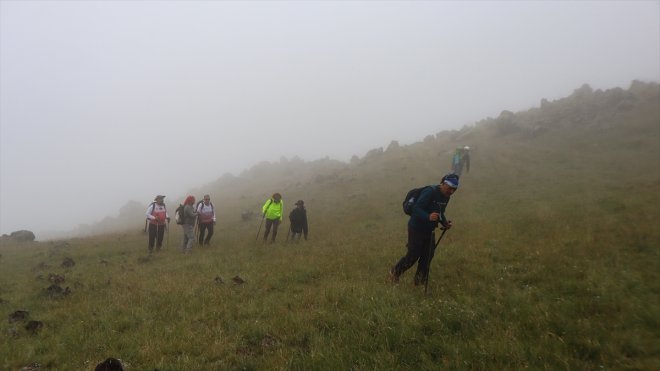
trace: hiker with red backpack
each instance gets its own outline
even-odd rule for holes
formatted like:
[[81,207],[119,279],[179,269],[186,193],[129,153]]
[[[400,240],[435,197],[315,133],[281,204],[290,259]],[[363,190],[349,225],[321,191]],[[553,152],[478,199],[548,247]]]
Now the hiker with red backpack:
[[169,223],[170,219],[165,206],[164,201],[165,195],[157,195],[152,203],[149,204],[146,213],[146,219],[149,224],[148,229],[149,236],[148,245],[149,254],[153,253],[154,245],[156,245],[156,250],[157,252],[161,251],[163,239],[166,227],[166,222]]
[[[199,216],[198,220],[199,236],[198,242],[200,246],[205,245],[209,245],[212,237],[214,233],[214,226],[216,223],[216,216],[214,210],[214,206],[210,199],[210,195],[207,194],[203,196],[203,200],[197,204],[197,212]],[[206,231],[208,231],[206,238],[205,237]]]
[[415,286],[427,283],[430,264],[433,257],[435,248],[434,229],[441,225],[443,230],[449,230],[452,226],[452,222],[447,220],[444,213],[451,196],[459,186],[459,176],[450,172],[442,178],[439,185],[432,185],[408,192],[419,191],[414,199],[404,201],[404,211],[410,215],[408,223],[408,233],[407,254],[400,259],[389,271],[390,280],[394,283],[398,283],[400,275],[417,263],[417,269],[414,279]]

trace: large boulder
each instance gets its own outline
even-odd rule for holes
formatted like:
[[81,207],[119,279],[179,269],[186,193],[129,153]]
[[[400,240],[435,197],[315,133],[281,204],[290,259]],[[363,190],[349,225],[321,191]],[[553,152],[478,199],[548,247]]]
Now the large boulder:
[[18,230],[20,231],[15,231],[6,236],[6,234],[2,235],[1,239],[7,241],[26,242],[30,242],[34,241],[36,237],[34,233],[28,230]]

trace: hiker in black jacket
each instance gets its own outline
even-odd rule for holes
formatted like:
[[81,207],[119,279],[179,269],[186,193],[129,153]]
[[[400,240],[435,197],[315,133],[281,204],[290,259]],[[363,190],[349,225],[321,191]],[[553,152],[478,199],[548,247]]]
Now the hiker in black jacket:
[[444,213],[451,196],[458,189],[459,177],[455,174],[448,174],[443,177],[440,184],[427,187],[421,192],[413,207],[411,216],[408,222],[408,233],[407,254],[401,258],[397,264],[391,268],[389,274],[392,282],[397,283],[401,274],[418,262],[417,269],[414,279],[414,285],[424,284],[428,278],[429,266],[434,253],[434,229],[440,224],[443,228],[448,229],[452,227],[452,222],[446,219]]
[[304,239],[307,240],[308,234],[308,227],[306,211],[303,200],[298,200],[295,204],[296,208],[291,212],[289,216],[291,232],[291,241],[299,242],[302,233],[304,235]]

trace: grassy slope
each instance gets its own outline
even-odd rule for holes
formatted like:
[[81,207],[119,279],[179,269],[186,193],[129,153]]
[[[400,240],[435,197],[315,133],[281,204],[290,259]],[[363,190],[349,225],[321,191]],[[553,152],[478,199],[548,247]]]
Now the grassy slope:
[[[211,193],[220,212],[215,246],[184,257],[176,249],[182,233],[173,225],[167,251],[147,260],[144,235],[134,232],[68,241],[68,246],[42,242],[31,247],[4,245],[0,251],[0,309],[7,315],[18,309],[30,310],[30,318],[45,322],[39,334],[29,334],[22,323],[0,323],[0,368],[13,370],[35,361],[52,370],[91,369],[108,355],[121,358],[134,370],[267,369],[596,369],[660,369],[658,252],[660,184],[660,97],[656,84],[640,91],[632,109],[614,109],[608,106],[613,94],[577,94],[547,107],[487,121],[474,128],[439,134],[420,143],[371,154],[349,165],[327,160],[259,165],[239,177],[223,179],[198,191]],[[456,225],[445,237],[431,269],[429,295],[412,285],[409,271],[398,286],[385,283],[386,270],[405,252],[405,222],[399,200],[410,187],[435,182],[448,166],[450,150],[465,143],[473,147],[473,167],[452,200],[447,213]],[[246,208],[256,211],[273,191],[282,191],[288,206],[299,198],[305,199],[310,219],[311,240],[304,244],[264,246],[254,241],[259,221],[241,222],[239,216]],[[51,299],[44,293],[49,273],[63,274],[73,293],[65,298]],[[77,261],[72,269],[59,266],[65,256]],[[245,278],[248,284],[234,285],[230,280],[235,274]],[[214,282],[219,275],[225,284]]]

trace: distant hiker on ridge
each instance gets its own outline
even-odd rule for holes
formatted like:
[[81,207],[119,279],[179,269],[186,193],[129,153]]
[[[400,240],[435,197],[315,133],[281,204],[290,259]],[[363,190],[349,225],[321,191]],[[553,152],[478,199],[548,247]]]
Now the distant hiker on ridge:
[[169,223],[170,219],[165,206],[164,199],[167,196],[161,195],[157,195],[152,203],[147,207],[146,216],[149,224],[148,231],[149,233],[148,248],[150,255],[153,251],[154,243],[156,243],[156,250],[157,252],[161,251],[164,233],[166,228],[166,222]]
[[195,197],[191,195],[186,197],[183,206],[184,206],[183,215],[183,222],[182,226],[184,234],[183,239],[183,243],[181,247],[184,254],[190,254],[192,251],[192,247],[195,239],[194,230],[194,226],[198,215],[195,209]]
[[[216,223],[216,217],[213,204],[210,200],[210,195],[207,194],[203,196],[203,200],[197,204],[197,212],[199,216],[198,222],[199,230],[199,245],[209,245],[211,238],[214,233],[214,226]],[[208,229],[208,234],[205,240],[205,233]]]
[[440,184],[426,187],[422,190],[412,208],[411,215],[408,222],[408,233],[407,254],[401,258],[397,264],[391,268],[389,274],[392,282],[397,283],[401,274],[418,262],[417,269],[414,279],[415,286],[425,284],[428,278],[429,267],[434,253],[435,242],[434,230],[440,224],[444,228],[449,230],[452,226],[452,222],[447,220],[444,213],[451,196],[459,186],[459,177],[455,174],[447,174],[441,179]]
[[452,164],[451,168],[453,173],[459,176],[461,176],[463,168],[466,167],[467,172],[469,173],[470,167],[470,156],[469,152],[470,148],[469,146],[464,146],[466,147],[456,149],[454,154],[452,157]]
[[291,236],[291,241],[298,242],[302,234],[304,233],[304,239],[307,240],[308,234],[308,227],[306,211],[303,200],[299,200],[295,203],[296,207],[289,215]]
[[263,239],[265,243],[268,238],[269,233],[272,227],[273,231],[271,243],[275,242],[276,237],[278,228],[282,220],[282,216],[284,211],[284,207],[282,197],[280,193],[274,193],[270,199],[264,204],[262,208],[263,214],[266,219],[266,224]]

